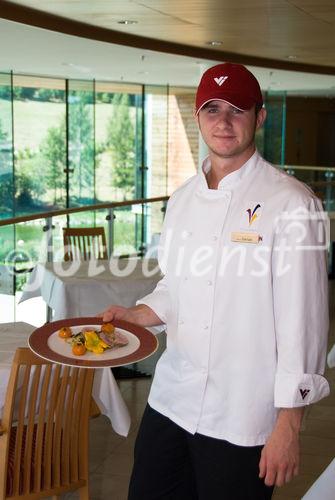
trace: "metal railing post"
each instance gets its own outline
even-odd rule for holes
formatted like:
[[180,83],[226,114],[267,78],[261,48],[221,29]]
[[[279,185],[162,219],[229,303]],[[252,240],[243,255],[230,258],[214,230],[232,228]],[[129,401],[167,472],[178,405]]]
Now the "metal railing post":
[[52,231],[54,227],[52,224],[52,217],[47,217],[45,220],[46,241],[47,245],[47,260],[48,262],[52,262],[53,258],[53,236]]
[[[53,260],[53,234],[52,232],[54,227],[52,224],[52,217],[50,216],[45,219],[45,225],[43,229],[46,233],[47,255],[47,262],[52,262]],[[46,308],[46,321],[49,322],[52,320],[52,309],[47,303]]]
[[114,210],[113,208],[109,208],[108,211],[108,216],[107,214],[106,219],[108,222],[108,243],[109,257],[111,258],[113,254],[114,248],[114,221],[115,217]]
[[329,170],[325,172],[326,184],[325,203],[325,210],[327,211],[331,211],[332,205],[332,181],[334,177],[334,172]]

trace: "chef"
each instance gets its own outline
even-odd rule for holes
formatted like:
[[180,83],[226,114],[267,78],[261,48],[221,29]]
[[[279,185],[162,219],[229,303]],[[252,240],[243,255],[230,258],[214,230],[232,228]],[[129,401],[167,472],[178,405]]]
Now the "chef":
[[160,243],[159,264],[164,276],[153,292],[131,309],[112,304],[103,314],[103,320],[122,319],[148,327],[160,325],[167,330],[167,347],[158,363],[135,447],[134,466],[129,489],[129,500],[217,500],[270,500],[274,485],[281,486],[299,472],[299,433],[304,407],[328,395],[329,389],[324,373],[328,326],[325,220],[320,201],[306,186],[264,160],[255,148],[255,135],[267,116],[258,80],[243,66],[226,62],[208,69],[202,77],[196,94],[195,117],[209,152],[199,173],[184,183],[169,199]]

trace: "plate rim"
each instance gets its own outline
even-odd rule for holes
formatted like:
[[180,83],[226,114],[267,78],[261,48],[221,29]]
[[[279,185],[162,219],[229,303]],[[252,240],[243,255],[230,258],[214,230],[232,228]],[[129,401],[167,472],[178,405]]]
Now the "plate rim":
[[[151,332],[142,326],[122,320],[114,320],[110,322],[118,328],[123,329],[136,336],[140,342],[139,347],[131,354],[113,359],[92,360],[92,361],[78,357],[78,359],[71,358],[57,353],[48,347],[47,340],[51,335],[64,326],[78,326],[88,324],[94,324],[99,325],[105,323],[102,318],[94,317],[83,317],[81,318],[68,318],[47,323],[33,331],[28,338],[28,344],[31,350],[39,357],[53,363],[62,364],[66,366],[81,367],[95,369],[110,367],[110,368],[124,366],[146,359],[157,351],[159,343],[157,337]],[[45,337],[45,343],[42,350],[37,347],[35,343],[40,340],[41,335]]]

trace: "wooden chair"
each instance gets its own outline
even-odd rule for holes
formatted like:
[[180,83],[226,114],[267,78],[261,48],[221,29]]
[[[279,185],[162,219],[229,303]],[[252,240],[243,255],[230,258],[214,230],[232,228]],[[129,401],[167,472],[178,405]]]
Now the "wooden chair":
[[106,260],[108,259],[106,238],[103,226],[93,228],[63,228],[64,254],[65,261],[98,259],[99,260],[103,259]]
[[94,370],[54,364],[37,357],[27,348],[19,348],[15,353],[8,386],[2,420],[0,424],[0,499],[23,499],[28,500],[60,495],[64,492],[79,490],[81,500],[89,499],[88,486],[88,426]]

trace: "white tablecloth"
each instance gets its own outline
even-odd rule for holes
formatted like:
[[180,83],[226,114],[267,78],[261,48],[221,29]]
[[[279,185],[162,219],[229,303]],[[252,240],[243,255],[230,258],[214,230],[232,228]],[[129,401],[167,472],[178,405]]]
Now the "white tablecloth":
[[[93,396],[102,414],[106,415],[110,419],[113,429],[119,434],[123,436],[127,436],[130,426],[130,416],[113,375],[108,367],[103,369],[96,369],[95,374],[93,388]],[[19,347],[27,347],[27,341],[29,336],[35,327],[29,324],[22,322],[16,323],[4,323],[0,324],[0,418],[4,404],[6,391],[10,374],[11,366],[15,351]]]
[[113,259],[109,261],[87,261],[44,263],[38,263],[32,272],[24,289],[20,302],[36,296],[42,296],[44,300],[54,311],[54,320],[76,317],[93,316],[100,312],[109,305],[113,303],[129,307],[135,305],[136,301],[152,291],[161,276],[155,259]]
[[308,491],[302,498],[302,500],[335,500],[335,458],[325,470],[319,477]]
[[[335,366],[335,345],[334,345],[329,352],[327,358],[327,363],[329,368],[334,368]],[[335,497],[334,498],[335,500]]]

